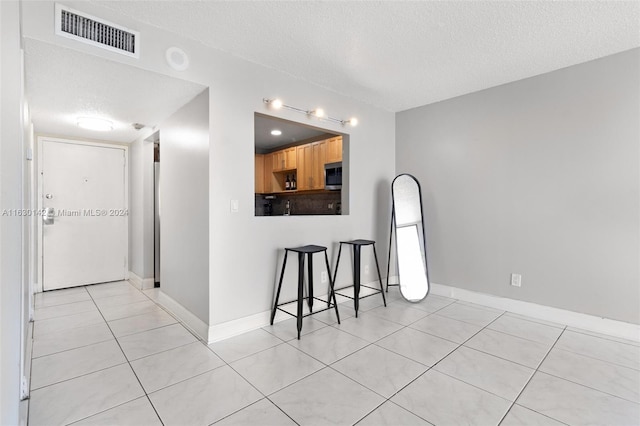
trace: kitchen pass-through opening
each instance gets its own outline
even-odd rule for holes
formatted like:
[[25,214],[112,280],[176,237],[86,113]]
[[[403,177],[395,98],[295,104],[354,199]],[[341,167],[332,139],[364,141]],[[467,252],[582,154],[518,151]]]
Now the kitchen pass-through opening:
[[255,148],[254,155],[255,198],[255,216],[348,215],[349,172],[349,135],[335,131],[261,114],[255,112],[254,129]]

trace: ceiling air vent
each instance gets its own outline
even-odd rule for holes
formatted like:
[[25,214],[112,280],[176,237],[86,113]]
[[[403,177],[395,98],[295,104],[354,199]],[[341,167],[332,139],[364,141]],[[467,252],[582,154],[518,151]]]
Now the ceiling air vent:
[[56,27],[56,34],[77,40],[83,42],[108,50],[137,58],[139,57],[139,33],[90,15],[75,10],[56,3],[55,11]]

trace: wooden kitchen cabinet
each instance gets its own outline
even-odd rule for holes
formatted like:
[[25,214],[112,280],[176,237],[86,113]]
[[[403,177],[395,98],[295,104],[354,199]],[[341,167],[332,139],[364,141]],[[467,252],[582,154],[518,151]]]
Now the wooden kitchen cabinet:
[[[265,154],[264,159],[264,193],[278,193],[286,191],[285,182],[287,175],[291,179],[295,173],[295,169],[274,170],[278,164],[282,165],[282,155],[284,150],[268,154]],[[288,164],[291,165],[291,160]]]
[[326,162],[326,141],[320,141],[298,146],[297,149],[297,187],[298,191],[324,189],[324,166]]
[[276,172],[296,169],[297,155],[297,151],[296,147],[292,147],[272,153],[273,165],[273,171]]
[[297,167],[297,151],[296,147],[292,147],[284,150],[285,169],[288,170],[296,169]]
[[[262,166],[260,162],[260,154],[256,154],[256,193],[272,193],[285,192],[285,185],[286,175],[291,178],[296,175],[297,191],[314,190],[324,190],[325,184],[325,164],[342,161],[342,136],[325,140],[319,141],[281,150],[268,154],[262,155]],[[259,182],[259,167],[263,168],[263,182]]]
[[264,154],[263,180],[264,178],[263,187],[263,191],[268,194],[273,192],[273,182],[274,178],[273,173],[273,157],[272,159],[273,154]]
[[255,193],[261,194],[265,192],[265,171],[264,167],[265,163],[265,156],[261,154],[255,154],[254,158],[255,160],[254,176],[255,186]]
[[297,190],[299,191],[311,189],[311,182],[312,148],[311,144],[297,146]]
[[327,157],[327,141],[319,141],[311,144],[312,155],[311,164],[311,189],[324,189],[325,183],[325,177],[324,175],[325,171],[324,167]]
[[342,136],[338,136],[327,140],[326,155],[326,163],[342,162]]
[[271,153],[272,163],[272,170],[275,172],[279,171],[284,170],[284,151],[278,151]]

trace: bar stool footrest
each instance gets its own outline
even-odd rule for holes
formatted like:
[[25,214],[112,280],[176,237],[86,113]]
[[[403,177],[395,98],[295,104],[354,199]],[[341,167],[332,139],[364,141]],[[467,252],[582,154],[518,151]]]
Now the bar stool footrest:
[[[385,290],[382,290],[378,288],[371,287],[367,285],[362,285],[361,283],[360,287],[363,288],[367,288],[375,291],[371,293],[365,295],[361,295],[360,294],[359,299],[363,299],[383,292]],[[334,290],[337,295],[348,298],[352,300],[356,299],[352,296],[346,294],[342,294],[338,291],[354,287],[353,286],[352,284],[351,286],[349,286]]]
[[[305,317],[328,310],[333,309],[335,305],[334,303],[314,296],[313,299],[324,303],[328,303],[328,306],[324,308],[320,308],[316,310],[315,309],[311,312],[302,315],[302,317]],[[281,307],[290,304],[297,304],[298,300],[296,299],[291,301],[282,303],[276,305],[276,310],[286,313],[294,317],[298,317],[296,313],[292,313]],[[304,301],[308,300],[308,296],[302,299]]]

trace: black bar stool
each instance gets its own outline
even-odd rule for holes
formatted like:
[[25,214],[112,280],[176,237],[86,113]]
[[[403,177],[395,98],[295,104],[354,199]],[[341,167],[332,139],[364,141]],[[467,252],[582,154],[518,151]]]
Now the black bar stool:
[[353,246],[354,260],[353,270],[354,284],[354,306],[356,317],[358,316],[359,304],[359,297],[361,285],[360,281],[361,253],[361,247],[371,245],[373,249],[380,285],[380,290],[367,286],[364,287],[376,290],[382,295],[384,305],[386,308],[386,300],[382,286],[382,282],[375,245],[375,241],[360,239],[348,241],[341,241],[339,249],[338,257],[334,274],[333,281],[334,283],[336,278],[343,244],[347,244]]
[[[275,301],[272,311],[270,323],[273,325],[277,308],[278,309],[291,315],[289,312],[278,307],[292,302],[283,303],[279,305],[278,303],[287,260],[287,256],[289,251],[298,253],[298,287],[297,310],[297,322],[298,338],[299,340],[302,327],[302,317],[313,314],[313,299],[323,300],[313,297],[313,254],[323,252],[324,254],[328,277],[330,282],[330,296],[327,302],[327,307],[316,312],[320,312],[331,308],[331,299],[333,303],[339,325],[340,321],[334,289],[334,282],[331,276],[331,272],[326,247],[314,245],[308,245],[294,248],[285,248],[285,253]],[[304,265],[305,255],[307,255],[308,261],[308,305],[311,313],[302,316],[302,311],[304,296],[303,292],[304,282]]]

